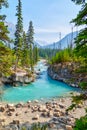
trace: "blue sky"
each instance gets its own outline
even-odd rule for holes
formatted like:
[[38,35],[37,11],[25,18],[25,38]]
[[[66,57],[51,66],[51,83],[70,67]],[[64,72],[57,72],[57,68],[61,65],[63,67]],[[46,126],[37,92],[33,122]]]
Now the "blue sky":
[[[45,41],[50,42],[48,43],[54,42],[59,40],[59,32],[61,32],[63,38],[67,33],[71,32],[71,26],[69,22],[73,19],[72,18],[76,17],[76,15],[80,9],[81,7],[76,5],[70,0],[22,0],[22,8],[23,18],[24,30],[27,31],[29,25],[29,21],[32,20],[33,22],[35,33],[35,40]],[[3,9],[5,10],[1,11],[7,15],[6,21],[10,22],[14,24],[16,24],[16,19],[15,15],[16,11],[16,6],[18,2],[18,0],[8,0],[9,4],[9,8],[7,9]],[[75,27],[74,30],[75,32]]]

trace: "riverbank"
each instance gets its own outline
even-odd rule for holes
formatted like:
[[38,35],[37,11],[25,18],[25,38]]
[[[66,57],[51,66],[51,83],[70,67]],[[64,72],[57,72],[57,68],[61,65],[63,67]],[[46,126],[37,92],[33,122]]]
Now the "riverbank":
[[[4,130],[20,130],[24,127],[28,129],[29,128],[31,127],[32,123],[37,123],[39,122],[43,124],[47,124],[49,129],[50,130],[61,130],[59,129],[66,130],[72,130],[72,129],[74,125],[76,117],[77,118],[79,118],[85,115],[85,109],[87,106],[87,101],[84,101],[83,104],[79,104],[76,108],[76,109],[71,110],[73,111],[66,112],[66,109],[71,105],[72,101],[72,99],[70,98],[60,98],[56,99],[53,99],[46,102],[42,101],[34,100],[36,101],[29,101],[25,103],[12,104],[8,104],[0,103],[0,123],[2,126]],[[21,127],[20,128],[20,129],[17,128]]]
[[49,66],[48,69],[48,74],[52,79],[56,80],[61,81],[68,84],[69,85],[73,87],[78,87],[76,88],[80,87],[82,86],[80,86],[82,82],[87,84],[87,73],[85,72],[81,73],[80,71],[79,73],[80,65],[79,63],[69,62],[63,62],[65,63],[54,64]]
[[22,85],[22,86],[30,83],[34,81],[37,75],[35,74],[30,74],[26,72],[20,71],[21,72],[17,72],[8,77],[4,77],[4,75],[1,79],[1,86],[6,85],[10,85],[14,87],[16,87],[20,85]]
[[[33,83],[38,76],[40,72],[40,69],[37,68],[38,62],[34,67],[34,72],[31,72],[30,68],[24,68],[26,69],[21,68],[21,67],[16,69],[16,71],[14,71],[14,68],[11,68],[11,73],[12,71],[11,75],[6,77],[7,76],[1,76],[0,79],[0,86],[6,85],[10,85],[16,87],[20,85],[25,86],[23,85],[30,84],[32,81]],[[44,63],[42,64],[46,64],[46,60],[42,59],[40,61]]]
[[[0,103],[0,128],[2,125],[2,129],[1,127],[0,130],[22,130],[22,128],[26,128],[26,130],[31,127],[33,123],[37,123],[39,122],[42,124],[47,124],[48,128],[48,130],[72,130],[72,129],[75,124],[75,119],[83,116],[87,113],[85,113],[85,109],[87,106],[87,101],[84,101],[83,104],[79,104],[76,108],[71,111],[68,112],[66,111],[68,107],[72,104],[72,99],[71,97],[67,97],[66,99],[67,93],[74,92],[74,89],[71,87],[63,83],[53,80],[47,76],[47,71],[46,73],[47,66],[44,66],[45,62],[39,62],[39,65],[34,69],[38,70],[41,68],[40,72],[41,72],[39,79],[38,79],[27,87],[20,87],[20,86],[15,88],[9,87],[10,88],[5,90],[4,96],[7,96],[4,98],[8,100],[6,101],[11,101],[12,99],[12,102],[17,101],[23,101],[26,103],[24,103],[22,102],[14,104],[6,103]],[[64,96],[65,93],[65,96],[66,97],[58,98],[51,98],[53,97],[55,97]],[[46,97],[51,97],[50,99],[47,100]],[[34,100],[36,99],[41,99],[42,100]],[[34,101],[29,101],[27,100],[32,100],[31,99]],[[28,101],[27,103],[24,101]],[[78,94],[80,93],[79,91]],[[40,98],[45,98],[43,99]]]

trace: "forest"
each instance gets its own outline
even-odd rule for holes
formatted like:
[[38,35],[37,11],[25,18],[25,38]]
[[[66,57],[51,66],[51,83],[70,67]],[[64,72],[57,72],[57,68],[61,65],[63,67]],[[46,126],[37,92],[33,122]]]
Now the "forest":
[[[16,10],[15,14],[17,19],[16,28],[15,35],[14,33],[15,39],[11,39],[9,36],[8,26],[5,23],[6,18],[6,14],[1,14],[2,12],[3,7],[8,8],[9,8],[9,4],[7,0],[0,0],[0,79],[3,77],[8,77],[17,72],[20,70],[23,71],[23,70],[27,72],[31,76],[34,72],[34,67],[40,59],[44,59],[46,60],[48,65],[52,67],[54,67],[59,64],[63,65],[67,65],[65,64],[69,63],[77,65],[78,65],[76,69],[72,72],[74,76],[75,77],[70,80],[74,80],[79,77],[83,79],[78,83],[78,86],[82,89],[83,93],[81,95],[77,96],[72,96],[73,101],[71,106],[68,108],[66,112],[70,111],[71,109],[76,108],[77,104],[81,103],[86,100],[87,100],[87,4],[86,0],[72,0],[74,3],[80,6],[81,6],[81,10],[78,13],[76,17],[71,20],[70,19],[70,23],[73,23],[75,27],[79,27],[81,26],[82,28],[78,33],[77,37],[67,46],[68,47],[63,49],[59,48],[58,49],[44,48],[39,48],[35,45],[34,40],[34,34],[35,34],[34,30],[33,21],[29,21],[29,26],[26,33],[24,30],[23,24],[22,5],[22,1],[20,0],[18,0],[18,5],[16,6]],[[73,130],[83,130],[87,130],[87,107],[86,110],[86,115],[80,118],[81,119],[76,119],[75,124],[73,128]],[[47,130],[47,126],[43,125],[44,126],[40,126],[40,124],[33,125],[31,130]],[[20,130],[26,130],[28,129],[23,128]],[[11,44],[13,44],[13,47],[11,47]],[[72,130],[72,129],[66,129],[68,130]]]

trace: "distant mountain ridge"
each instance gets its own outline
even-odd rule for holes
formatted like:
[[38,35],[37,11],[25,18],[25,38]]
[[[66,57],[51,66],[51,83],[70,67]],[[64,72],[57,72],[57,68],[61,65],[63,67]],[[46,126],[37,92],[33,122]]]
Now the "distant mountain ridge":
[[14,39],[14,35],[16,28],[15,30],[15,25],[14,24],[9,22],[5,22],[5,23],[8,27],[9,33],[10,31],[9,36],[13,39]]
[[[44,41],[40,41],[38,40],[34,42],[37,47],[40,48],[44,48],[42,49],[48,48],[52,49],[56,48],[54,49],[58,48],[60,43],[61,43],[61,47],[62,49],[67,47],[67,46],[71,44],[72,40],[72,33],[67,34],[64,38],[63,38],[59,41],[54,43],[48,44],[48,43]],[[16,29],[15,30],[15,25],[11,23],[7,22],[6,21],[6,25],[8,26],[9,33],[10,32],[9,36],[13,39],[15,38],[14,34]],[[73,42],[74,40],[74,39],[77,35],[77,31],[75,32],[73,32]],[[47,44],[49,45],[46,45]]]
[[[44,46],[44,48],[48,48],[52,49],[56,48],[55,49],[59,47],[60,43],[61,45],[61,49],[65,48],[69,45],[70,45],[73,40],[73,42],[74,44],[74,39],[75,39],[77,35],[77,31],[75,32],[72,33],[74,34],[70,33],[68,34],[63,38],[59,41],[49,45]],[[72,38],[73,35],[73,39]]]
[[43,47],[44,46],[48,45],[49,43],[45,41],[37,40],[36,41],[38,44],[39,42],[39,45]]

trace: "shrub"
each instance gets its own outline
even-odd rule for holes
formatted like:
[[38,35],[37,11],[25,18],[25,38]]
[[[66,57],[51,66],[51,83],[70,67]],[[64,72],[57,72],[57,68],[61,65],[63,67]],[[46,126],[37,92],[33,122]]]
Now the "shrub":
[[33,124],[30,130],[47,130],[47,125],[45,124],[46,125],[42,125],[39,123],[37,124]]
[[56,55],[52,58],[51,62],[52,64],[56,63],[65,62],[71,61],[72,57],[71,59],[71,54],[69,48],[62,50],[61,51],[56,53]]
[[87,88],[87,82],[82,82],[78,85],[84,90],[86,90]]
[[83,117],[81,117],[81,118],[76,120],[74,130],[87,130],[87,115]]

